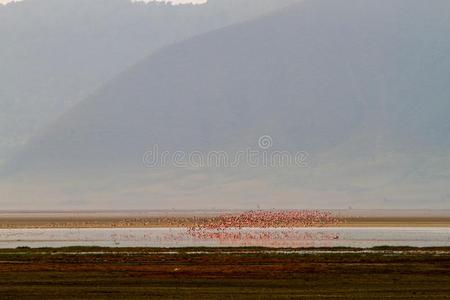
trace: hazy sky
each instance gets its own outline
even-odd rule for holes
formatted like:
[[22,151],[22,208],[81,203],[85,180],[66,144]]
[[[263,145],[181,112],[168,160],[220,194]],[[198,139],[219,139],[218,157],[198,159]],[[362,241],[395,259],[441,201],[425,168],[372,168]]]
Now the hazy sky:
[[17,2],[17,0],[0,0],[0,4],[6,4],[10,2]]
[[[190,3],[194,3],[198,4],[207,2],[207,0],[169,0],[165,2],[171,2],[175,4]],[[0,0],[0,4],[5,4],[11,2],[15,2],[20,1],[22,0]],[[154,0],[130,0],[133,1],[135,1],[150,2]],[[166,0],[155,0],[158,1],[164,2]]]

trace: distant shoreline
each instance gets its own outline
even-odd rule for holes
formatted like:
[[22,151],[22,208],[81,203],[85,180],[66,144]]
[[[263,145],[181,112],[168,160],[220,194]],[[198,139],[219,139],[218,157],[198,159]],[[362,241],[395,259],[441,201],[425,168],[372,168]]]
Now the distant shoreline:
[[[27,229],[38,228],[42,229],[51,228],[168,228],[176,228],[189,227],[193,226],[199,222],[205,222],[225,212],[203,211],[182,212],[166,211],[155,211],[153,212],[134,213],[126,212],[57,212],[8,213],[4,212],[0,214],[0,229]],[[356,214],[353,215],[341,212],[335,214],[341,217],[342,222],[337,225],[331,225],[325,227],[450,227],[450,216],[433,216],[433,214],[423,214],[423,216],[417,216],[404,214],[399,216],[392,215],[382,216],[379,212],[371,216],[366,213],[359,216]],[[230,211],[226,213],[234,213]]]

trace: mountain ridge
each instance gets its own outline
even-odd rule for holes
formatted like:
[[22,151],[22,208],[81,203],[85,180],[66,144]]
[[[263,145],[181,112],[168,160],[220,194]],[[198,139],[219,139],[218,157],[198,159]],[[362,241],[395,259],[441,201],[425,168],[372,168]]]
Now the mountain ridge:
[[[179,202],[187,206],[224,201],[227,205],[260,202],[266,205],[289,206],[296,205],[319,206],[326,201],[332,205],[362,205],[366,207],[401,207],[405,205],[417,207],[427,198],[437,207],[448,206],[449,152],[448,88],[443,75],[449,62],[444,51],[450,46],[445,37],[450,30],[450,24],[444,12],[450,7],[449,2],[439,1],[429,8],[420,0],[373,1],[337,1],[318,0],[303,2],[281,12],[198,36],[161,50],[117,78],[69,113],[48,132],[28,148],[16,160],[24,173],[33,170],[41,177],[63,174],[77,178],[81,175],[91,178],[90,188],[101,186],[102,193],[108,194],[108,186],[117,192],[118,198],[144,205],[147,195],[153,205]],[[189,152],[197,150],[204,152],[222,150],[229,152],[257,147],[258,139],[265,134],[273,139],[273,150],[305,151],[309,154],[308,167],[269,170],[257,168],[207,170],[145,169],[141,157],[157,143],[163,150]],[[103,184],[95,183],[96,176],[101,176]]]

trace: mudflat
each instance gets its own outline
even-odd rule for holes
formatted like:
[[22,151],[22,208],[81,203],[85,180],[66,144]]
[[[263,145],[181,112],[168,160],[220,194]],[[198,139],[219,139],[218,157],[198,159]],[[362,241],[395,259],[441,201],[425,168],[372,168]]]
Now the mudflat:
[[[187,212],[161,211],[153,212],[31,212],[20,212],[14,213],[6,212],[0,213],[0,228],[6,229],[23,228],[155,228],[170,227],[174,228],[185,227],[190,227],[200,223],[206,223],[210,220],[220,215],[227,214],[235,214],[240,213],[235,211],[191,211]],[[339,217],[341,221],[337,224],[327,225],[330,227],[450,227],[450,211],[336,211],[335,215]],[[298,227],[302,227],[300,223]]]

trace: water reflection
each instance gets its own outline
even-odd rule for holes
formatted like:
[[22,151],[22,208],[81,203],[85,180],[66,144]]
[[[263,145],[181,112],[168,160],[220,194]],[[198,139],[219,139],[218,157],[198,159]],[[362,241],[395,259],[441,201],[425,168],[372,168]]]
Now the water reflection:
[[417,247],[450,246],[450,228],[240,228],[229,228],[225,230],[217,230],[194,232],[188,228],[181,228],[95,229],[0,229],[0,248],[13,248],[21,246],[40,247],[87,246],[124,247],[230,247],[251,246],[274,247],[359,247],[363,248],[377,246],[412,246]]

